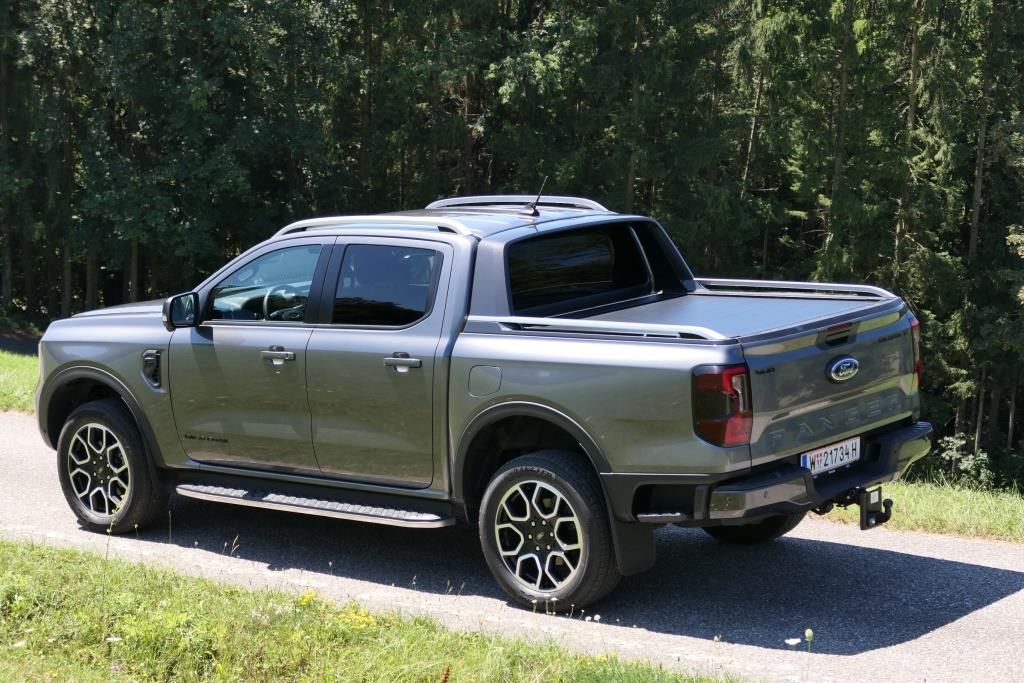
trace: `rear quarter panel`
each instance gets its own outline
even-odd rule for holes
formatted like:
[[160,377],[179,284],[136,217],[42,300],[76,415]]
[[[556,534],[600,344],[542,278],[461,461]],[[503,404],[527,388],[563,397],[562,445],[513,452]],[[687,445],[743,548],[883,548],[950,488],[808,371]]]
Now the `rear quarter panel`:
[[[473,420],[485,410],[505,403],[528,402],[555,410],[578,424],[598,445],[612,472],[716,474],[750,467],[749,447],[725,449],[710,445],[694,435],[692,427],[690,371],[695,365],[742,362],[739,344],[706,344],[659,340],[633,341],[566,337],[524,333],[462,333],[455,344],[451,365],[449,421],[456,449]],[[474,392],[470,387],[471,375],[475,367],[483,367],[487,382],[474,382]]]

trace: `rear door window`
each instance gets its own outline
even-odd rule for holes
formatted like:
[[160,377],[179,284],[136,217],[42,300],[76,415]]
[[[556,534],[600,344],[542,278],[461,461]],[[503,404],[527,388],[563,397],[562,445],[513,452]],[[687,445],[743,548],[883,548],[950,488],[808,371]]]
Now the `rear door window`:
[[438,251],[431,249],[386,245],[357,245],[349,245],[345,251],[334,304],[332,323],[367,326],[407,326],[425,317],[431,310],[443,256]]
[[619,302],[651,293],[653,285],[649,268],[632,227],[624,223],[590,227],[543,235],[516,242],[509,246],[508,265],[512,305],[515,314],[550,315]]

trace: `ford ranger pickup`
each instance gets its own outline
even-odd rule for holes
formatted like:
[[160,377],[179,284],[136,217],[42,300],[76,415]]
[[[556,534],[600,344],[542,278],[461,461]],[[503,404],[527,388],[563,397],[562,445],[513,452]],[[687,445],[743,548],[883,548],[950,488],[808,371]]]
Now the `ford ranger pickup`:
[[640,573],[655,562],[654,531],[667,524],[699,528],[725,543],[754,544],[774,539],[793,529],[808,513],[857,504],[864,530],[888,521],[893,508],[878,486],[897,479],[930,448],[931,425],[919,420],[920,348],[918,321],[900,297],[874,286],[696,278],[665,231],[653,218],[615,213],[586,198],[509,195],[444,199],[417,211],[301,220],[235,258],[191,291],[156,301],[93,310],[49,325],[40,345],[41,374],[36,396],[39,428],[56,455],[65,499],[84,527],[101,532],[129,532],[166,513],[169,495],[426,530],[464,522],[476,526],[485,558],[499,585],[519,604],[579,609],[609,593],[622,576]]

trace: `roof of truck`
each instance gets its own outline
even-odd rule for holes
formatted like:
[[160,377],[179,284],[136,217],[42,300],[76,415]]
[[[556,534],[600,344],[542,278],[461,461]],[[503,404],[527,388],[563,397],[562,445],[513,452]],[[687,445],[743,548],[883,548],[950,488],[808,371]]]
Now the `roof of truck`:
[[436,230],[482,238],[505,230],[567,219],[599,215],[618,215],[593,201],[583,198],[554,196],[492,195],[453,198],[437,201],[423,209],[370,215],[349,215],[306,219],[290,224],[276,233],[276,237],[314,230],[322,230],[376,227],[387,229],[401,227]]

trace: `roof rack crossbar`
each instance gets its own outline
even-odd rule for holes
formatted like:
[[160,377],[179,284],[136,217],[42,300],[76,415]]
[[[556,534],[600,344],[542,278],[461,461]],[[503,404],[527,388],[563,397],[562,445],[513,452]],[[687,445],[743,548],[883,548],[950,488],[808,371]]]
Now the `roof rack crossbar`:
[[309,230],[348,227],[356,225],[369,225],[432,229],[464,235],[473,234],[464,224],[455,219],[428,216],[420,217],[410,216],[366,215],[353,215],[351,216],[327,217],[302,220],[288,225],[277,232],[275,237]]
[[570,196],[543,195],[538,198],[536,195],[481,195],[475,196],[452,197],[435,201],[427,205],[425,209],[452,208],[450,207],[469,206],[506,205],[510,204],[527,206],[536,201],[539,206],[561,206],[599,211],[609,211],[606,207],[590,199]]

